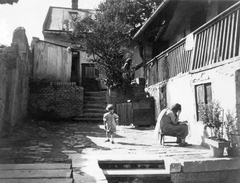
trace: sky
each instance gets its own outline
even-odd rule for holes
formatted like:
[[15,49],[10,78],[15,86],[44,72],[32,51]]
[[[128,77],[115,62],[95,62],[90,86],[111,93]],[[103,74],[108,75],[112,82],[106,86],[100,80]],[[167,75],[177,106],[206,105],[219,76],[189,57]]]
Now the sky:
[[[27,35],[29,44],[31,43],[33,37],[37,37],[43,40],[42,29],[43,24],[49,8],[50,6],[72,8],[71,0],[19,0],[18,3],[14,3],[13,5],[5,4],[0,6],[0,45],[3,44],[8,46],[11,45],[13,33],[17,27],[24,27]],[[96,8],[99,3],[104,0],[78,0],[78,8],[83,9],[92,9]]]

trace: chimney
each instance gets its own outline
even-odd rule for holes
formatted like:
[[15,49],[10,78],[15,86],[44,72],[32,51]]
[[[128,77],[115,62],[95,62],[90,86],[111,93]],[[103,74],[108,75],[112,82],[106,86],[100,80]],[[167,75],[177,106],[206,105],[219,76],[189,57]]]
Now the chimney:
[[77,10],[78,8],[78,0],[72,0],[72,8],[73,10]]

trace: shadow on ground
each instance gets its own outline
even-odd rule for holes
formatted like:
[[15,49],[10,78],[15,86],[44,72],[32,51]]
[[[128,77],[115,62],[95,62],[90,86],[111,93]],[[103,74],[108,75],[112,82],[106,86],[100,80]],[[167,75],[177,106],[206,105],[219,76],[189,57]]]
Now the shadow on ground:
[[[67,162],[69,161],[67,153],[81,153],[83,149],[90,148],[95,148],[105,150],[111,150],[106,147],[99,146],[92,141],[89,137],[94,137],[105,138],[105,130],[100,128],[100,125],[88,123],[77,123],[73,121],[69,120],[63,121],[43,121],[30,120],[13,130],[11,134],[5,135],[4,137],[0,137],[0,163],[19,163],[54,162]],[[119,138],[123,138],[121,136],[117,135],[115,136]]]
[[124,145],[137,146],[152,146],[150,145],[142,144],[128,143],[122,142],[118,142],[118,144]]

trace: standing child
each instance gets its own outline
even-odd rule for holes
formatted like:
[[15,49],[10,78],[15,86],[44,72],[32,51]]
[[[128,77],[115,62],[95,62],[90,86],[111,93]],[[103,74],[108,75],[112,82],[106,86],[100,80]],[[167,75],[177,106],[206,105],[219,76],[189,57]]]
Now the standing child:
[[106,142],[109,142],[111,137],[111,142],[113,145],[114,141],[114,135],[116,131],[116,125],[118,125],[118,121],[119,117],[118,115],[114,113],[114,106],[112,104],[108,104],[106,108],[106,109],[108,112],[103,115],[103,123],[105,127],[106,133],[106,138],[107,138]]

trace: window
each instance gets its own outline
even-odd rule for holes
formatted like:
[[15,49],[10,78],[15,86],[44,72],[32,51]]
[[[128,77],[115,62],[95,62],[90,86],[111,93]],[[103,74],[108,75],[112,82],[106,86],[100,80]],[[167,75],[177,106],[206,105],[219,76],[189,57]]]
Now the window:
[[205,84],[196,85],[195,88],[196,103],[196,107],[197,121],[201,120],[200,119],[200,110],[199,110],[201,106],[201,105],[206,104],[210,104],[208,103],[212,102],[212,92],[211,83],[203,83]]
[[69,12],[70,15],[73,20],[76,20],[78,17],[78,12]]

